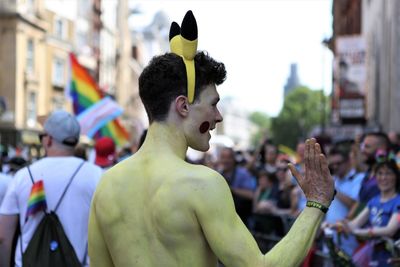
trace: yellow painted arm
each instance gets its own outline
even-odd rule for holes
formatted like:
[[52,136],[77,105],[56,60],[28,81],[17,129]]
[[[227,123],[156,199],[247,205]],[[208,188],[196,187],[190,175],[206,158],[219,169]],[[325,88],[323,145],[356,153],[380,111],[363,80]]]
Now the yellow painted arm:
[[312,244],[317,230],[324,214],[316,208],[306,208],[295,222],[287,236],[272,249],[268,254],[264,255],[261,253],[253,237],[235,212],[234,205],[230,190],[223,177],[215,174],[213,178],[205,180],[201,185],[197,185],[193,190],[194,194],[193,203],[196,216],[211,248],[223,264],[228,267],[241,267],[245,266],[258,267],[270,266],[289,267],[297,266],[304,258]]
[[235,210],[231,192],[224,178],[216,173],[208,176],[210,178],[202,179],[192,190],[193,194],[192,203],[196,217],[209,244],[213,252],[226,267],[241,267],[245,266],[258,267],[263,266],[263,256],[258,247],[253,237],[236,213]]
[[265,266],[277,266],[284,267],[299,266],[309,250],[312,244],[323,217],[323,213],[316,208],[306,207],[296,220],[288,233],[270,252],[265,255]]

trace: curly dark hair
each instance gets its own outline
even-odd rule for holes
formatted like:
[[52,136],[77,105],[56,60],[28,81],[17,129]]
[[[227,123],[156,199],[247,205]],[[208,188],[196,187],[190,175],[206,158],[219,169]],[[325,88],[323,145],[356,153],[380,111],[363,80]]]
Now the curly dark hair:
[[[150,62],[148,66],[144,69],[139,78],[139,95],[145,107],[150,123],[154,121],[164,121],[167,117],[170,105],[173,100],[180,95],[187,95],[187,82],[185,66],[181,57],[172,53],[167,53],[163,55],[154,57]],[[214,84],[219,85],[223,83],[226,77],[226,72],[224,64],[216,61],[204,52],[198,52],[194,58],[196,75],[195,80],[195,89],[194,102],[196,102],[201,92],[207,85]]]

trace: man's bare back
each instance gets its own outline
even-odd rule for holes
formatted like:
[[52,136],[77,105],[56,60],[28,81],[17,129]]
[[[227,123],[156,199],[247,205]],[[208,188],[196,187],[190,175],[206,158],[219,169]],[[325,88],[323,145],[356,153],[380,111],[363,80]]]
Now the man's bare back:
[[[323,214],[315,208],[306,208],[296,221],[288,235],[267,256],[261,253],[255,241],[236,213],[229,188],[222,176],[207,167],[190,164],[173,154],[168,153],[169,149],[148,141],[144,148],[135,155],[106,172],[97,190],[93,200],[89,225],[89,251],[91,258],[91,265],[95,267],[128,266],[197,266],[201,267],[216,266],[217,257],[227,266],[292,266],[300,261],[311,244]],[[281,257],[287,251],[291,251],[291,257]],[[313,160],[318,160],[315,156],[317,151],[313,151]],[[309,170],[316,175],[314,167]],[[155,131],[149,130],[150,136]]]
[[[217,259],[204,237],[201,227],[197,220],[195,212],[196,191],[201,189],[201,179],[210,179],[217,174],[203,166],[195,166],[177,158],[173,160],[169,157],[158,156],[155,162],[141,152],[133,157],[123,162],[105,175],[96,194],[94,210],[100,209],[108,211],[95,216],[99,227],[107,230],[107,236],[104,237],[113,249],[111,253],[115,266],[129,266],[134,261],[138,266],[216,266]],[[97,198],[98,194],[102,198]]]

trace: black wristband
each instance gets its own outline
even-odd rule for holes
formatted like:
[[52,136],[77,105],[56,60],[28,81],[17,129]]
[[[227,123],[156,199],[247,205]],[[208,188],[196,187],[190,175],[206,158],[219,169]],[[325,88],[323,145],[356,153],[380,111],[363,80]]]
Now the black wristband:
[[308,200],[306,204],[307,207],[311,207],[316,208],[320,210],[324,213],[327,213],[328,209],[329,208],[325,206],[320,203],[313,201]]

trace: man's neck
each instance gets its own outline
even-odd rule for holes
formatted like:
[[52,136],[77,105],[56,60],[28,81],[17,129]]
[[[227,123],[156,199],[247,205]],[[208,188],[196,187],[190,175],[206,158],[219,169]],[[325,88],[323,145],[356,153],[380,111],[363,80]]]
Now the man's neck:
[[53,149],[49,149],[46,154],[47,157],[67,157],[74,156],[73,152],[60,150]]
[[185,137],[183,133],[179,128],[172,124],[156,122],[153,122],[149,127],[144,143],[141,150],[155,155],[174,155],[182,159],[185,158],[188,146]]

